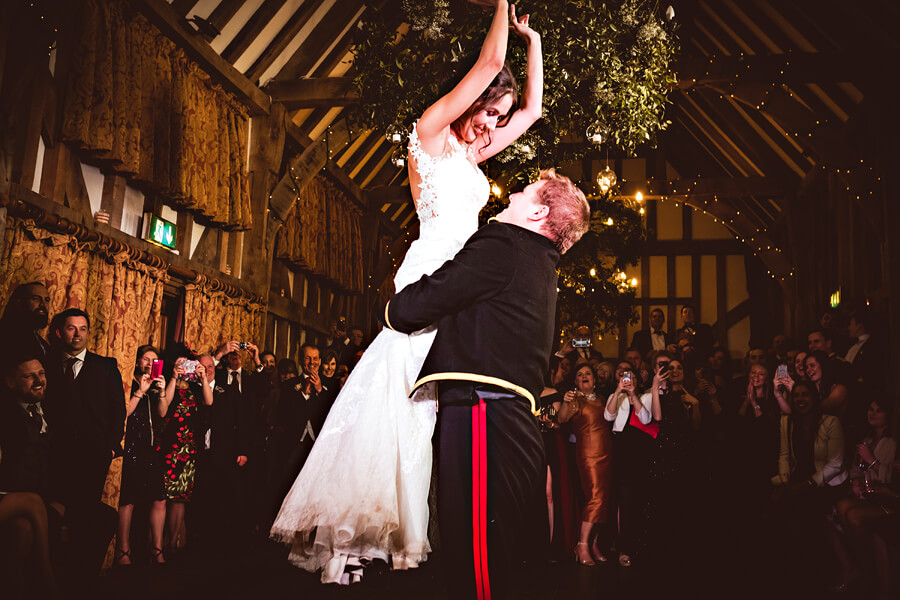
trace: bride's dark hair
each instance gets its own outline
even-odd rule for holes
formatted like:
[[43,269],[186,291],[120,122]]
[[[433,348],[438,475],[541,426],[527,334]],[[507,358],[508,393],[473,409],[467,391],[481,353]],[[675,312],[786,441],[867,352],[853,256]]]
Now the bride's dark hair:
[[[451,124],[451,129],[458,138],[462,138],[460,133],[462,125],[465,121],[481,110],[500,101],[506,95],[511,95],[513,100],[512,106],[503,121],[498,123],[497,127],[504,127],[518,107],[519,89],[515,78],[508,63],[505,62],[500,71],[491,83],[467,110]],[[483,148],[490,144],[490,135],[488,132],[488,142]]]

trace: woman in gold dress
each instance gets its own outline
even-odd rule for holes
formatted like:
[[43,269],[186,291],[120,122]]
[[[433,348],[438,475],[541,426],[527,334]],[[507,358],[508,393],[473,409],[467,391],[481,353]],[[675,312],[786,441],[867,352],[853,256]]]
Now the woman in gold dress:
[[590,566],[595,564],[595,559],[605,563],[607,558],[601,551],[595,530],[597,526],[607,523],[609,498],[611,487],[612,457],[612,438],[609,426],[604,416],[606,399],[598,396],[595,391],[596,377],[591,366],[586,364],[579,367],[575,375],[575,389],[567,392],[557,414],[560,424],[571,421],[571,426],[576,438],[576,460],[586,502],[583,511],[579,539],[574,550],[576,559],[581,564]]

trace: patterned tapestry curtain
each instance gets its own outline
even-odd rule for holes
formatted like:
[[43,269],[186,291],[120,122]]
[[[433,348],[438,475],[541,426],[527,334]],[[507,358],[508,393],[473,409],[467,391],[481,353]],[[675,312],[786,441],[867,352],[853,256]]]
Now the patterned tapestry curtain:
[[[123,380],[123,403],[130,385],[135,357],[139,346],[148,343],[157,344],[166,272],[129,259],[128,252],[111,253],[103,246],[95,242],[80,242],[73,236],[52,233],[36,226],[32,221],[8,219],[4,249],[0,262],[4,267],[0,274],[0,298],[8,298],[11,290],[20,284],[32,281],[42,281],[47,286],[51,300],[49,310],[51,316],[70,307],[82,308],[91,318],[91,330],[87,348],[97,354],[116,358]],[[117,508],[121,473],[121,457],[112,462],[104,494],[104,502]]]
[[214,291],[207,284],[185,285],[184,320],[184,342],[197,353],[211,353],[224,342],[230,340],[247,341],[262,346],[261,325],[265,312],[265,305],[243,298],[230,298],[221,291]]
[[193,211],[224,227],[245,230],[252,226],[248,176],[244,165],[248,143],[249,112],[214,82],[142,16],[131,11],[127,2],[108,0],[85,0],[79,23],[73,26],[77,34],[70,51],[71,62],[64,101],[63,140],[130,178],[132,183],[169,200],[174,205]]
[[361,293],[363,288],[363,260],[361,234],[361,212],[342,191],[323,176],[316,176],[302,191],[288,215],[280,232],[276,246],[276,257],[286,260],[293,265],[329,279],[350,292]]

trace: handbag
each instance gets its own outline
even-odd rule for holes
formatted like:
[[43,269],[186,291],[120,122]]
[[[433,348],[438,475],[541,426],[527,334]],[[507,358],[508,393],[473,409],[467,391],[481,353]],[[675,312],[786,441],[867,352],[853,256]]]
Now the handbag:
[[643,424],[638,417],[632,406],[628,423],[631,426],[645,433],[655,439],[658,435],[659,431],[659,426],[657,422],[652,421],[647,424]]

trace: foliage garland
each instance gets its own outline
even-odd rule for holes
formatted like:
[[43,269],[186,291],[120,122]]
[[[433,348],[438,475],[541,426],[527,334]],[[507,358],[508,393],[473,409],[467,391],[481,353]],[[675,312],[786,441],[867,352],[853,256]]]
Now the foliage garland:
[[[543,117],[529,131],[484,166],[488,175],[509,187],[533,180],[539,169],[598,155],[598,149],[584,139],[588,125],[600,119],[609,130],[609,144],[618,154],[633,155],[642,147],[655,147],[657,134],[670,124],[664,116],[669,91],[674,84],[673,60],[679,48],[675,20],[662,14],[656,0],[559,0],[532,16],[531,25],[541,34],[544,65]],[[402,0],[402,11],[376,10],[358,26],[354,51],[355,83],[360,100],[353,114],[359,123],[383,132],[393,125],[407,130],[424,109],[449,90],[475,61],[490,21],[480,9],[462,0],[425,2]],[[600,333],[615,330],[618,324],[635,318],[632,306],[635,291],[618,278],[627,264],[636,264],[643,239],[642,219],[635,209],[607,195],[589,197],[592,205],[591,231],[560,261],[558,327],[565,333],[579,324],[590,324]],[[515,36],[511,36],[507,56],[513,70],[520,78],[525,74],[525,49]],[[504,202],[493,198],[482,214],[482,220],[500,211]],[[532,0],[517,3],[517,14],[527,14]]]

